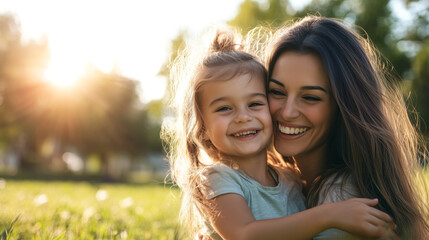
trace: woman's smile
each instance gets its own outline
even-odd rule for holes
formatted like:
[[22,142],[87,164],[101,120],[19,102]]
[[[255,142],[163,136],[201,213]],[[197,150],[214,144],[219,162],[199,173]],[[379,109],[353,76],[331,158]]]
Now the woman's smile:
[[297,135],[305,133],[309,128],[307,127],[299,127],[285,126],[279,123],[278,126],[279,131],[284,134],[289,135]]
[[330,93],[330,84],[321,60],[318,56],[310,54],[301,54],[293,52],[284,52],[278,59],[273,71],[272,78],[269,83],[269,103],[270,109],[276,128],[274,137],[275,147],[283,156],[302,156],[312,152],[317,149],[326,145],[327,139],[337,107]]

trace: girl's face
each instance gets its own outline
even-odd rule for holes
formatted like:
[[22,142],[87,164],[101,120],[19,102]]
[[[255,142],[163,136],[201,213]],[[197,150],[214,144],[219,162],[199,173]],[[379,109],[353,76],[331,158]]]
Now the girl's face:
[[321,60],[317,55],[309,54],[301,54],[294,52],[285,52],[278,59],[274,67],[271,80],[269,78],[269,105],[274,124],[274,141],[276,150],[284,156],[304,157],[318,152],[323,153],[326,149],[326,145],[329,131],[335,115],[337,107],[332,95],[329,81]]
[[266,149],[272,137],[272,122],[269,110],[266,93],[264,85],[264,79],[248,74],[244,74],[225,81],[220,80],[216,81],[210,81],[204,84],[198,94],[199,98],[199,105],[202,112],[202,117],[207,136],[218,151],[233,158],[235,160],[266,157]]

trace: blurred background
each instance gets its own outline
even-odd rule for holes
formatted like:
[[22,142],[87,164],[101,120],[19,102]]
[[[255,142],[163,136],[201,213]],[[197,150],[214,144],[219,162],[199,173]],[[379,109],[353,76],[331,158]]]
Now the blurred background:
[[[168,171],[168,166],[159,136],[160,127],[167,114],[163,101],[168,86],[169,64],[188,38],[215,24],[226,24],[238,27],[245,33],[256,26],[268,24],[275,27],[287,20],[312,14],[343,19],[362,27],[370,39],[391,64],[400,79],[404,97],[410,105],[409,112],[418,111],[420,118],[413,120],[428,138],[429,108],[429,1],[425,0],[225,0],[208,1],[188,0],[143,1],[131,0],[27,0],[0,0],[0,189],[6,189],[15,180],[86,180],[90,182],[162,183]],[[170,239],[170,235],[161,237],[153,232],[139,234],[129,231],[110,230],[110,238],[132,238],[139,235],[146,240],[153,237]],[[98,185],[94,187],[93,198],[100,202],[106,199],[107,191]],[[37,207],[49,201],[48,195],[36,191],[32,197]],[[5,227],[18,212],[2,212],[0,224]],[[71,238],[79,236],[62,225],[61,230],[52,230],[54,236],[64,233]],[[73,210],[68,209],[59,219],[71,220]],[[174,221],[168,229],[175,238],[179,235]],[[158,220],[158,227],[165,224],[164,220]],[[134,209],[131,215],[139,215],[138,210]],[[87,217],[83,209],[79,217]],[[89,216],[96,216],[96,208]],[[6,200],[0,199],[0,204],[6,204]],[[19,196],[14,199],[26,200]],[[124,196],[121,202],[130,197]],[[126,226],[130,220],[124,220]],[[42,204],[38,204],[41,196]]]
[[[276,26],[289,19],[304,16],[310,13],[343,19],[362,27],[378,49],[391,63],[403,82],[404,95],[420,114],[422,120],[429,121],[429,1],[420,0],[358,0],[321,0],[305,1],[269,0],[199,1],[195,0],[173,1],[66,1],[40,0],[36,1],[0,0],[0,173],[7,175],[97,176],[107,180],[130,178],[163,178],[168,167],[165,162],[159,132],[164,115],[163,99],[168,82],[169,64],[188,37],[214,24],[227,24],[238,27],[245,32],[261,23]],[[426,124],[421,124],[422,130],[427,134]]]

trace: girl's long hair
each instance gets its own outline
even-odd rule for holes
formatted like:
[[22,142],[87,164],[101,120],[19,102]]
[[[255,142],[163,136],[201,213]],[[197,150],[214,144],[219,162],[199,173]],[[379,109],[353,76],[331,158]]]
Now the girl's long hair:
[[[379,208],[392,216],[398,228],[397,233],[405,239],[429,239],[428,212],[428,189],[419,163],[426,162],[427,153],[423,139],[411,123],[404,100],[394,76],[385,71],[387,68],[380,63],[380,55],[373,47],[370,42],[349,29],[344,23],[338,20],[312,16],[308,16],[275,32],[267,57],[268,79],[270,79],[277,60],[284,52],[290,51],[306,54],[316,54],[322,59],[339,111],[328,144],[327,169],[311,185],[307,203],[310,207],[315,206],[324,193],[320,190],[327,188],[326,183],[329,178],[351,180],[361,197],[379,198]],[[294,156],[285,156],[287,160],[292,161]]]
[[172,181],[180,187],[182,196],[182,204],[180,214],[181,222],[188,227],[190,232],[194,233],[203,228],[205,222],[210,216],[210,210],[206,207],[210,204],[203,195],[204,181],[203,169],[215,161],[222,161],[227,164],[231,164],[222,158],[206,135],[199,105],[199,91],[204,84],[209,81],[226,81],[243,74],[249,74],[260,79],[265,79],[267,75],[264,65],[254,56],[244,50],[239,34],[231,29],[211,31],[203,36],[213,39],[209,46],[200,44],[208,42],[198,37],[198,41],[190,42],[175,60],[172,66],[170,87],[169,92],[170,97],[169,104],[170,117],[164,121],[161,136],[164,142],[170,166],[170,174]]

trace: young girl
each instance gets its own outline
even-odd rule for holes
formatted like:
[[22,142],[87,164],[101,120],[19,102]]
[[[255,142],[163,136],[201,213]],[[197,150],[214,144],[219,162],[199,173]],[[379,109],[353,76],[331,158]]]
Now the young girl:
[[[173,103],[177,105],[176,126],[165,125],[163,136],[170,144],[170,161],[172,178],[182,190],[183,198],[181,216],[194,232],[206,226],[212,239],[308,239],[326,229],[335,227],[365,237],[384,237],[392,224],[391,219],[388,215],[370,206],[374,206],[379,202],[375,199],[351,199],[343,202],[326,204],[306,211],[300,183],[294,176],[293,168],[279,161],[268,149],[272,139],[272,122],[268,106],[265,82],[267,73],[263,65],[253,56],[241,50],[241,45],[237,44],[231,32],[218,32],[209,51],[198,64],[193,65],[188,62],[191,56],[184,54],[175,66],[179,75],[172,77],[179,83]],[[294,129],[298,133],[303,129]]]

